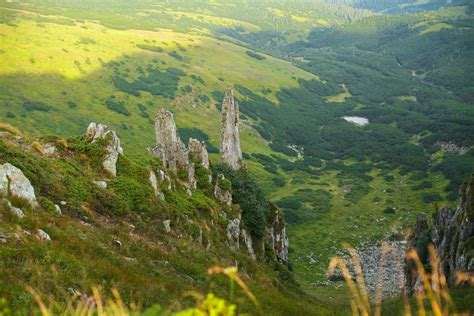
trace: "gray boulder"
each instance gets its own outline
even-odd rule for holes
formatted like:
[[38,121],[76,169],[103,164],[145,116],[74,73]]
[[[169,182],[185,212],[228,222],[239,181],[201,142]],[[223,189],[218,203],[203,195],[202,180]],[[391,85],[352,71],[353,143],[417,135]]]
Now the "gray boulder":
[[28,201],[32,207],[37,207],[38,205],[36,198],[35,191],[29,180],[23,173],[20,169],[14,166],[9,163],[4,163],[6,164],[0,165],[0,193],[6,195],[10,195],[22,198]]

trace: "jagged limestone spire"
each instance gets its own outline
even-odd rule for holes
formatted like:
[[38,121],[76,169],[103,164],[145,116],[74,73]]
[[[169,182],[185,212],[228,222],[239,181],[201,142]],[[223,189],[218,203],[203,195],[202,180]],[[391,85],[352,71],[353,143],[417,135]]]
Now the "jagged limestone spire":
[[222,105],[221,134],[221,142],[220,146],[221,160],[230,166],[235,170],[240,168],[240,162],[242,158],[242,154],[240,146],[239,126],[239,106],[233,95],[233,89],[229,89],[225,94]]
[[184,144],[179,137],[177,133],[177,130],[173,115],[171,112],[165,109],[161,109],[158,113],[155,120],[156,146],[151,151],[151,153],[161,159],[165,167],[173,170],[184,167],[188,164],[188,153]]
[[187,148],[181,140],[177,133],[177,130],[173,115],[171,112],[165,109],[161,109],[158,113],[155,119],[155,129],[157,145],[154,148],[150,149],[150,153],[162,160],[164,167],[174,170],[180,169],[186,171],[188,175],[188,180],[189,188],[194,189],[196,188],[195,172],[194,164],[189,161]]

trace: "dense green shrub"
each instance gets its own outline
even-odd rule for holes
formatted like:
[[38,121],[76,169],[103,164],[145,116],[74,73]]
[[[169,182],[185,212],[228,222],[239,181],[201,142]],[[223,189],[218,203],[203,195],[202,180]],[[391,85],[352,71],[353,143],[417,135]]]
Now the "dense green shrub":
[[269,202],[261,188],[257,184],[250,176],[246,170],[242,169],[235,171],[228,166],[223,164],[219,164],[213,168],[213,175],[215,178],[219,174],[224,174],[225,178],[231,181],[232,191],[233,203],[239,204],[242,210],[242,218],[243,222],[250,232],[253,237],[260,239],[263,237],[266,224],[266,217],[270,210]]
[[47,112],[51,110],[51,107],[48,105],[42,102],[26,101],[23,103],[23,107],[28,111],[36,111]]
[[258,60],[262,60],[266,59],[265,57],[255,52],[247,50],[246,53],[249,56]]
[[122,103],[116,102],[110,99],[109,99],[105,101],[107,108],[114,111],[118,113],[126,116],[130,116],[131,114],[128,110]]

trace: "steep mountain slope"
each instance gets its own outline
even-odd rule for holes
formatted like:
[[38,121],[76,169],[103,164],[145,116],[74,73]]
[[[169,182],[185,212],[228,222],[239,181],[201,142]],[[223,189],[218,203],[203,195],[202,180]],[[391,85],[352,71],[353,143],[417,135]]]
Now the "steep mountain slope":
[[[234,85],[243,115],[241,129],[244,161],[273,201],[285,210],[291,241],[290,262],[297,278],[306,288],[339,301],[332,286],[325,286],[328,259],[338,253],[342,242],[358,245],[377,241],[383,237],[400,238],[407,226],[412,226],[417,212],[432,213],[438,204],[451,203],[461,182],[474,168],[471,133],[473,128],[472,95],[472,16],[464,6],[423,14],[391,16],[317,2],[292,1],[290,8],[273,2],[194,1],[188,5],[119,1],[103,1],[90,11],[91,1],[6,2],[2,3],[0,30],[2,34],[0,114],[5,120],[35,136],[53,133],[64,137],[82,133],[90,120],[105,121],[122,136],[124,150],[139,159],[153,143],[151,118],[162,106],[174,111],[182,138],[194,137],[207,142],[212,161],[217,162],[219,109],[224,89]],[[360,119],[368,125],[357,125]]]

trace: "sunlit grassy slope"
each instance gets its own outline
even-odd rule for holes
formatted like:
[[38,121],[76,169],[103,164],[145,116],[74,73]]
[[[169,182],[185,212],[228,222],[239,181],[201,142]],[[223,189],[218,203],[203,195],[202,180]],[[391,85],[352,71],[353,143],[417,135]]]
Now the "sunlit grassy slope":
[[[222,101],[212,96],[213,91],[221,92],[233,85],[242,85],[262,94],[263,88],[276,92],[282,87],[289,87],[297,85],[296,79],[315,77],[287,63],[268,56],[263,60],[258,60],[246,54],[246,49],[207,37],[191,35],[164,30],[155,32],[134,30],[122,31],[109,29],[94,23],[80,23],[69,20],[73,25],[56,24],[54,18],[42,17],[40,23],[37,16],[22,12],[20,18],[9,24],[0,24],[2,39],[2,53],[0,57],[0,79],[2,86],[0,113],[4,117],[7,111],[14,114],[7,121],[31,132],[70,134],[82,132],[90,121],[103,121],[117,129],[124,141],[125,148],[144,151],[146,147],[152,145],[154,140],[153,127],[149,118],[141,116],[137,104],[143,104],[151,118],[162,106],[177,112],[176,119],[181,127],[197,126],[210,135],[211,142],[218,146],[219,113],[214,104]],[[179,97],[174,100],[144,92],[134,96],[117,90],[112,81],[116,71],[124,74],[128,81],[138,76],[137,68],[149,65],[159,69],[178,68],[185,72],[178,82]],[[266,144],[249,128],[243,128],[243,147],[245,151],[265,151]],[[104,102],[111,98],[116,102],[121,102],[131,113],[130,117],[108,110]],[[22,106],[26,102],[42,102],[51,107],[49,111],[28,111]],[[137,44],[163,48],[162,53],[139,48]],[[119,63],[115,70],[105,64]],[[73,108],[67,106],[71,101],[78,105]],[[178,59],[168,54],[176,51]],[[192,85],[192,91],[181,89]]]
[[[316,12],[286,11],[276,6],[251,14],[246,3],[241,12],[246,12],[241,20],[236,19],[239,12],[220,8],[215,1],[208,10],[193,6],[187,11],[180,7],[161,12],[159,7],[149,10],[133,9],[121,19],[102,8],[95,11],[61,10],[53,6],[49,7],[39,4],[20,6],[12,2],[1,13],[8,13],[9,18],[0,27],[0,118],[34,135],[51,133],[65,136],[83,133],[90,121],[104,122],[119,132],[125,151],[132,156],[146,153],[146,148],[154,144],[153,116],[162,106],[173,110],[178,126],[182,128],[196,127],[208,134],[212,144],[218,147],[220,114],[216,106],[221,102],[219,93],[234,85],[240,85],[273,101],[277,101],[276,93],[285,87],[298,87],[298,78],[309,79],[318,77],[293,66],[289,63],[260,53],[266,59],[257,59],[248,55],[246,48],[213,38],[212,29],[220,27],[241,27],[247,30],[284,29],[300,30],[308,27],[340,22],[334,14],[321,15]],[[421,181],[409,179],[409,175],[402,177],[396,169],[391,174],[394,178],[389,181],[376,168],[368,173],[374,179],[365,183],[358,178],[346,179],[334,171],[323,170],[319,176],[313,178],[307,173],[279,171],[286,183],[281,187],[275,186],[272,174],[263,169],[264,165],[253,159],[246,162],[274,202],[290,196],[300,189],[323,190],[330,194],[330,207],[325,214],[313,214],[311,208],[302,211],[302,216],[312,219],[303,223],[291,224],[289,229],[291,250],[290,257],[299,281],[325,298],[334,297],[334,288],[312,287],[312,283],[323,280],[329,258],[338,252],[341,241],[356,245],[365,241],[374,241],[389,233],[412,225],[416,212],[432,212],[435,208],[435,203],[422,202],[422,193],[442,192],[447,182],[439,173],[432,173],[428,179],[434,187],[421,190],[412,190]],[[181,70],[173,97],[155,95],[142,91],[136,96],[119,90],[113,82],[117,76],[131,82],[156,70],[165,71],[173,68]],[[243,152],[248,153],[274,154],[262,137],[251,127],[252,122],[244,116],[241,132]],[[327,107],[338,106],[351,99],[350,88],[344,92],[327,98]],[[348,201],[346,195],[348,186],[361,183],[364,187],[360,199]],[[131,115],[124,115],[107,108],[107,101],[121,104]],[[375,32],[376,24],[349,25],[368,32]],[[47,105],[47,112],[40,109],[27,110],[31,102]],[[397,207],[394,214],[383,213],[386,208]],[[420,32],[430,29],[420,25]],[[170,90],[175,88],[170,80]],[[168,25],[169,29],[157,28]],[[218,155],[212,154],[215,161]]]

